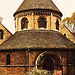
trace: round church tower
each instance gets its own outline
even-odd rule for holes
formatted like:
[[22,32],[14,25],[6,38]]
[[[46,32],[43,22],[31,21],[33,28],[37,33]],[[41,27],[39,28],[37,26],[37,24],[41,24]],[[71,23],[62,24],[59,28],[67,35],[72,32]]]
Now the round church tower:
[[15,27],[16,31],[15,34],[14,34],[2,44],[0,46],[0,73],[4,75],[8,74],[13,75],[27,75],[26,73],[35,69],[36,70],[45,70],[49,73],[51,73],[47,75],[75,75],[75,44],[60,33],[61,29],[61,20],[62,14],[56,6],[52,1],[53,0],[24,0],[23,2],[18,9],[14,14],[15,20]]
[[51,30],[60,31],[61,25],[61,19],[62,13],[60,11],[52,1],[53,0],[24,0],[23,2],[18,9],[14,14],[15,20],[15,31],[29,30],[33,29],[37,29],[37,30],[41,29],[46,30]]

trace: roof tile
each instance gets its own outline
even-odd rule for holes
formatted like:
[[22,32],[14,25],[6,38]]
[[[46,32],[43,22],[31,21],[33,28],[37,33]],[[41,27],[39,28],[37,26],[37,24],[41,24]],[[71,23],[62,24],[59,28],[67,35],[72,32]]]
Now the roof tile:
[[23,30],[25,31],[21,31],[17,32],[11,37],[0,46],[0,50],[5,49],[3,50],[12,49],[18,49],[33,48],[44,48],[42,49],[50,48],[48,49],[53,48],[75,48],[75,44],[64,36],[59,32],[50,30]]

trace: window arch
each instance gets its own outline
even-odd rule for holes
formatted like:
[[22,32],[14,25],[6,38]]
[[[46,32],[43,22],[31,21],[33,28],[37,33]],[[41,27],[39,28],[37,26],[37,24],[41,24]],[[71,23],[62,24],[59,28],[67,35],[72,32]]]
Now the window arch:
[[[44,64],[48,64],[44,62],[43,64],[43,61],[47,61],[44,59],[49,58],[48,62],[50,59],[51,62],[48,63],[51,63],[52,62],[51,66],[52,66],[52,70],[53,68],[53,64],[55,65],[62,65],[63,64],[62,59],[60,55],[58,54],[59,53],[46,51],[40,54],[39,55],[36,59],[35,64],[36,66],[35,67],[37,70],[39,64],[40,65],[39,69],[40,67],[44,69],[44,67],[42,67],[47,65]],[[55,62],[53,63],[52,60],[53,61]],[[49,66],[47,66],[47,67],[48,67]],[[46,69],[46,68],[45,67],[45,69]]]
[[21,24],[21,29],[25,29],[23,28],[28,29],[28,19],[24,17],[23,19],[22,17]]
[[8,54],[7,57],[7,65],[10,65],[10,54]]
[[3,39],[3,30],[0,29],[0,39]]
[[59,30],[59,20],[56,20],[56,30]]
[[47,27],[47,23],[46,18],[41,16],[41,17],[38,18],[38,28],[46,28]]

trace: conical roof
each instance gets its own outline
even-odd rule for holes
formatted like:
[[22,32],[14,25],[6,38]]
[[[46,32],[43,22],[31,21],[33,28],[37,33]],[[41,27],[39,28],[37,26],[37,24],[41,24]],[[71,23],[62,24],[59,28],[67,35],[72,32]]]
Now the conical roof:
[[56,31],[48,30],[23,30],[25,31],[21,31],[17,32],[2,44],[0,46],[0,50],[8,50],[13,49],[11,50],[18,49],[28,49],[26,48],[33,49],[52,49],[50,48],[59,49],[57,48],[62,49],[74,49],[75,51],[75,46],[73,42],[68,39],[60,33]]
[[19,12],[26,10],[35,9],[46,9],[56,11],[62,13],[60,11],[53,2],[52,0],[24,0],[20,6],[17,10],[14,15]]

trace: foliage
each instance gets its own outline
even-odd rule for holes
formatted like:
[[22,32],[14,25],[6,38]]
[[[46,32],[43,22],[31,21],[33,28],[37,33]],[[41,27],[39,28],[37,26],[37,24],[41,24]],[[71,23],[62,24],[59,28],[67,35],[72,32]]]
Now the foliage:
[[53,72],[52,71],[42,70],[34,70],[30,72],[26,75],[53,75]]
[[74,23],[75,17],[75,12],[71,14],[73,15],[71,17],[67,17],[63,19],[63,22],[66,22],[67,20],[67,23],[71,24],[69,23]]

